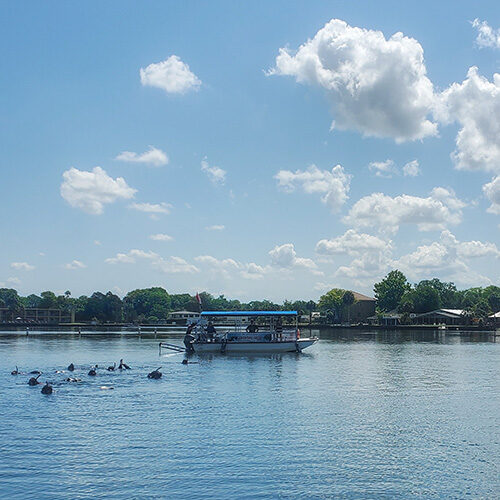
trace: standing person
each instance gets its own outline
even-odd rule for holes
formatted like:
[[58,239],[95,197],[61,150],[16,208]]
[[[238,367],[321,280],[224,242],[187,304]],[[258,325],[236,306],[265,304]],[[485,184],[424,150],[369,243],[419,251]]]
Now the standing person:
[[216,332],[217,333],[215,328],[212,322],[210,321],[209,321],[207,326],[206,331],[208,339],[213,340],[215,336]]
[[250,333],[254,333],[258,332],[258,327],[255,323],[255,319],[251,319],[250,323],[246,328],[246,332]]
[[277,340],[281,341],[282,339],[283,328],[282,324],[281,319],[279,316],[276,322],[274,330],[275,330],[276,340],[279,341]]
[[195,324],[193,321],[187,328],[185,336],[183,340],[183,342],[186,348],[186,352],[189,353],[193,353],[194,351],[193,345],[192,345],[195,339],[194,335],[192,333],[193,328],[194,330]]

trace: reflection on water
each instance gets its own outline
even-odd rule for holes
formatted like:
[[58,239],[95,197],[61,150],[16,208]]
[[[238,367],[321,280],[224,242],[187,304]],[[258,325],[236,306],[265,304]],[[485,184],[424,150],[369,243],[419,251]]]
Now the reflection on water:
[[[445,336],[438,332],[333,330],[317,332],[322,341],[300,355],[294,353],[252,356],[208,354],[190,357],[190,365],[182,365],[183,354],[166,353],[159,357],[159,339],[180,343],[181,332],[142,335],[127,333],[60,333],[0,334],[0,382],[2,389],[0,404],[0,498],[148,498],[152,497],[241,498],[274,497],[296,498],[357,497],[494,498],[498,493],[500,379],[499,374],[500,349],[490,335]],[[44,372],[40,379],[54,382],[54,395],[42,396],[39,387],[27,387],[27,375],[9,375],[16,364],[24,372],[37,368]],[[80,383],[64,383],[67,373],[54,373],[72,362],[77,366],[72,376],[82,378]],[[133,370],[108,372],[103,368],[123,357]],[[145,374],[161,365],[162,380],[148,380]],[[86,375],[92,364],[99,364],[97,378]],[[100,386],[112,386],[114,390],[101,390]]]

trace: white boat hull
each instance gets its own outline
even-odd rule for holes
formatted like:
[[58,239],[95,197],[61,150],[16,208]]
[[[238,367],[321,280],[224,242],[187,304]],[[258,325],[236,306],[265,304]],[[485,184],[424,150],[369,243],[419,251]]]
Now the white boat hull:
[[273,353],[294,352],[301,351],[317,342],[318,338],[303,338],[296,341],[268,342],[227,342],[225,345],[219,342],[194,342],[193,346],[195,353],[203,353],[207,352],[214,353],[224,353],[238,352],[257,353]]

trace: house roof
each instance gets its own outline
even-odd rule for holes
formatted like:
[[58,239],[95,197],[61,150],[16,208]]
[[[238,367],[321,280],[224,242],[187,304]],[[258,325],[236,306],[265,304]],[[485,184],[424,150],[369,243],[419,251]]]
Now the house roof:
[[180,311],[173,311],[169,314],[174,315],[174,314],[179,315],[194,314],[198,315],[200,313],[193,311],[182,310]]
[[355,300],[360,301],[375,301],[376,299],[370,297],[360,293],[354,291],[350,291],[353,293]]
[[297,316],[297,311],[204,311],[200,314],[203,316],[225,316],[229,317],[234,316]]
[[417,315],[417,317],[429,316],[434,315],[440,315],[446,317],[458,318],[459,317],[464,313],[464,310],[460,309],[439,309]]

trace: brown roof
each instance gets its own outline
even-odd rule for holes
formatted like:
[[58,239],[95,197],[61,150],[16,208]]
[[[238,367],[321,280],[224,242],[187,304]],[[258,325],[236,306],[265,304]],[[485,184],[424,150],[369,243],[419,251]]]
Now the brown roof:
[[377,299],[372,298],[357,292],[353,291],[352,292],[356,301],[374,301]]

